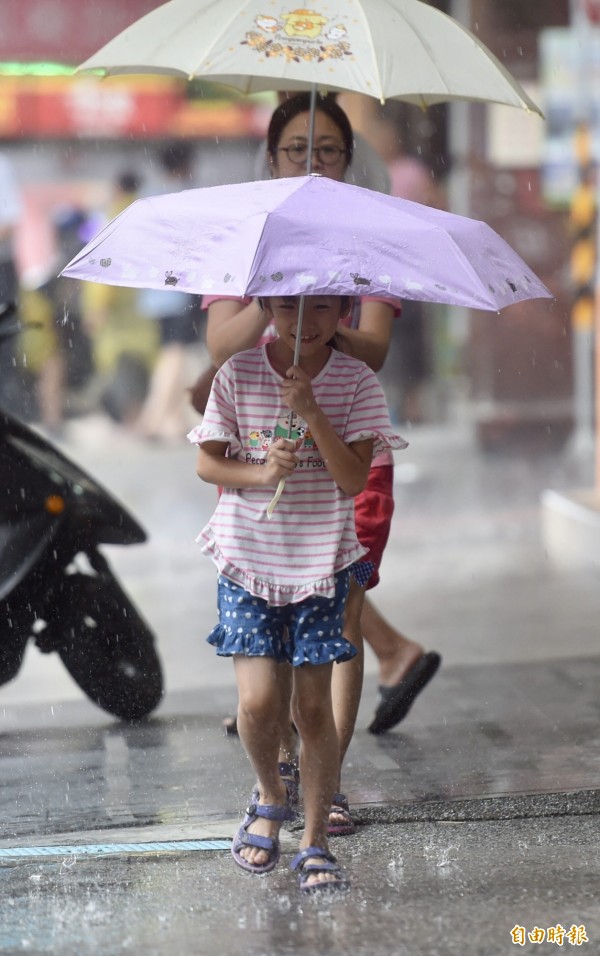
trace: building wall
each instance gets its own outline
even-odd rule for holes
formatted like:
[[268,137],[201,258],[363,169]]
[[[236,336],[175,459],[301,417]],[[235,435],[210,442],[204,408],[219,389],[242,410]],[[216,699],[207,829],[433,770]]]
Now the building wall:
[[[489,149],[489,132],[484,108],[473,107],[472,139],[469,166],[469,189],[470,215],[486,220],[517,250],[556,296],[555,301],[536,300],[506,309],[501,315],[472,314],[466,359],[472,385],[477,430],[482,445],[492,450],[559,447],[569,435],[573,424],[573,367],[568,266],[570,245],[567,211],[550,209],[542,197],[539,165],[526,166],[495,163]],[[552,3],[523,3],[519,0],[471,0],[471,28],[521,83],[538,79],[538,39],[542,28],[569,24],[568,0],[556,0]]]

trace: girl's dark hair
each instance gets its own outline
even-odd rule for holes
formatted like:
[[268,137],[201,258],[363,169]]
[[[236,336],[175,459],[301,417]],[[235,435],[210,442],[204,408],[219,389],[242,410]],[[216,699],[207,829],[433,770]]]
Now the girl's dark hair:
[[[327,345],[334,349],[348,354],[352,354],[352,350],[348,341],[336,331],[332,337],[327,343]],[[341,316],[347,315],[352,308],[353,301],[353,297],[349,296],[341,296]]]
[[[274,111],[271,118],[267,134],[267,151],[273,163],[276,161],[277,151],[282,134],[288,123],[301,113],[310,112],[311,98],[310,92],[303,92],[282,102]],[[352,161],[354,142],[353,132],[347,116],[343,109],[338,105],[333,95],[323,96],[317,93],[316,100],[316,110],[321,112],[328,116],[338,127],[342,137],[349,167]]]

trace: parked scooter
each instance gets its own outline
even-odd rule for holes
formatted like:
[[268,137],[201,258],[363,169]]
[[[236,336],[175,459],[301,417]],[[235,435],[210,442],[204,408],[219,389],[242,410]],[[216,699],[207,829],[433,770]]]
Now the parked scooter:
[[[123,590],[98,546],[105,544],[134,544],[146,541],[146,534],[134,518],[100,485],[43,437],[15,418],[0,409],[0,641],[0,685],[9,681],[18,674],[29,638],[45,653],[56,651],[77,684],[96,705],[124,720],[144,719],[158,704],[163,694],[163,676],[152,632]],[[0,306],[0,340],[18,332],[19,325],[13,304]]]

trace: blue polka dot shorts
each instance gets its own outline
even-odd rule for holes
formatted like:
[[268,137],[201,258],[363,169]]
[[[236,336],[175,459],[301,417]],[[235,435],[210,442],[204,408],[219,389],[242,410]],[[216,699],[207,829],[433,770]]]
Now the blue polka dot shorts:
[[218,580],[218,599],[219,621],[208,637],[208,642],[217,648],[218,656],[262,656],[272,658],[279,662],[289,662],[295,666],[347,661],[356,655],[356,648],[342,636],[345,602],[349,587],[350,570],[346,569],[336,576],[335,594],[331,598],[314,595],[300,602],[277,607],[271,606],[221,574]]

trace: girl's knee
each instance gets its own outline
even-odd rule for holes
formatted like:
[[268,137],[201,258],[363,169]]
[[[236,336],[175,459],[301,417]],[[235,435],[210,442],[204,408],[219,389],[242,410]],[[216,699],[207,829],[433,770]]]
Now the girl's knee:
[[295,699],[292,710],[293,719],[301,737],[313,736],[324,732],[329,725],[333,726],[333,712],[330,700],[301,700]]
[[258,695],[239,701],[238,709],[238,717],[245,721],[264,725],[278,722],[280,717],[280,711],[277,703]]

